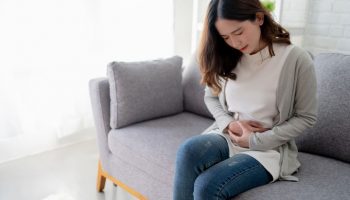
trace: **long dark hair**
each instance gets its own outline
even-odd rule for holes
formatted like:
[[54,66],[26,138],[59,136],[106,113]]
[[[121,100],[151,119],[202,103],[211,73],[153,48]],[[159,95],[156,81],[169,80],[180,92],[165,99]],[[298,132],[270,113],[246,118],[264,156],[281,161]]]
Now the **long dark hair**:
[[244,21],[247,20],[254,21],[258,12],[264,13],[264,23],[260,26],[261,32],[261,39],[268,44],[269,52],[272,57],[274,54],[272,43],[282,43],[291,44],[289,34],[287,30],[273,20],[269,11],[265,10],[259,0],[211,0],[208,7],[199,48],[199,63],[202,76],[201,83],[207,85],[212,88],[217,95],[221,90],[220,78],[236,80],[237,75],[231,72],[236,66],[243,53],[229,46],[220,35],[215,27],[215,23],[218,18],[232,20]]

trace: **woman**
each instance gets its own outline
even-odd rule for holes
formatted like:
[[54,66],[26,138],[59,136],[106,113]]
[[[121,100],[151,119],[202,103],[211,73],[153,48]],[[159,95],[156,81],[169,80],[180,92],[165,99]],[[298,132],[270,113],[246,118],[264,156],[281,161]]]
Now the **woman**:
[[209,5],[202,35],[199,53],[199,60],[202,77],[202,83],[206,85],[204,101],[215,119],[215,123],[206,130],[204,134],[190,138],[181,145],[177,154],[174,188],[174,200],[197,199],[228,199],[250,189],[279,180],[298,181],[293,175],[300,166],[297,156],[297,149],[294,139],[306,129],[311,127],[315,124],[317,117],[316,80],[312,61],[307,52],[291,44],[288,32],[273,20],[270,14],[262,6],[258,0],[212,0]]

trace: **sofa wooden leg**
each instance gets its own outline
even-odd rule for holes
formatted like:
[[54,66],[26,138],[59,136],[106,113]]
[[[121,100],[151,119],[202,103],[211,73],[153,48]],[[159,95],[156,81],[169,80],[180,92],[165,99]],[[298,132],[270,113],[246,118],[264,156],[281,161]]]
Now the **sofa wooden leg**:
[[106,179],[111,180],[114,186],[118,186],[126,191],[137,198],[139,200],[148,200],[145,197],[135,190],[132,189],[123,183],[111,176],[105,171],[103,169],[100,161],[99,160],[98,166],[97,185],[97,190],[98,192],[102,192],[105,186],[106,180]]
[[99,160],[98,167],[97,183],[97,190],[98,192],[102,192],[105,186],[106,178],[104,175],[101,164],[101,163]]

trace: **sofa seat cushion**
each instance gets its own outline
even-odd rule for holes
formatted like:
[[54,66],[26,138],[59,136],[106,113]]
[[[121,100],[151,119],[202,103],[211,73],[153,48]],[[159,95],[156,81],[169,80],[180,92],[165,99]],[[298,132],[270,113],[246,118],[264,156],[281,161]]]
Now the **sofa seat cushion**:
[[342,199],[350,199],[350,191],[349,187],[350,177],[350,164],[332,159],[306,153],[299,153],[299,159],[301,163],[301,167],[296,175],[299,179],[299,182],[294,182],[280,181],[250,190],[232,199],[233,200],[250,200],[254,199],[265,200],[277,199],[292,200],[319,200]]
[[183,141],[191,136],[200,134],[214,122],[210,119],[206,118],[190,113],[184,112],[179,114],[171,116],[138,123],[132,126],[111,130],[108,136],[108,144],[113,156],[129,164],[142,171],[146,172],[155,179],[158,179],[165,184],[171,184],[174,172],[176,152],[179,146]]

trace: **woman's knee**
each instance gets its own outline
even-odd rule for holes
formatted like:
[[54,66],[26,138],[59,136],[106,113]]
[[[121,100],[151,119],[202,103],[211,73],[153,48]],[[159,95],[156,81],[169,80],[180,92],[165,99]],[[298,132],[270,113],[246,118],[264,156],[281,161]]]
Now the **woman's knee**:
[[184,141],[179,147],[177,153],[177,159],[186,160],[191,160],[193,156],[197,155],[198,152],[200,148],[198,146],[198,140],[196,136],[194,137],[192,137]]
[[263,166],[257,161],[249,155],[241,154],[237,154],[237,155],[219,163],[205,171],[198,176],[195,181],[194,188],[194,193],[195,199],[226,199],[237,195],[243,192],[252,188],[260,186],[266,184],[272,180],[272,178]]
[[225,139],[218,135],[210,134],[207,135],[198,135],[190,138],[186,140],[180,146],[177,153],[177,157],[180,157],[190,159],[197,159],[202,157],[209,153],[214,153],[211,151],[223,151],[224,154],[226,150],[223,150],[218,147],[225,147],[227,148],[227,154],[228,152],[228,148]]
[[216,176],[213,174],[209,175],[208,173],[204,173],[200,175],[199,175],[195,181],[194,186],[194,194],[193,192],[194,198],[195,200],[200,199],[208,199],[223,200],[225,199],[225,195],[221,193],[223,192],[219,189],[220,183],[216,183],[215,180],[214,180],[209,177],[214,176]]

